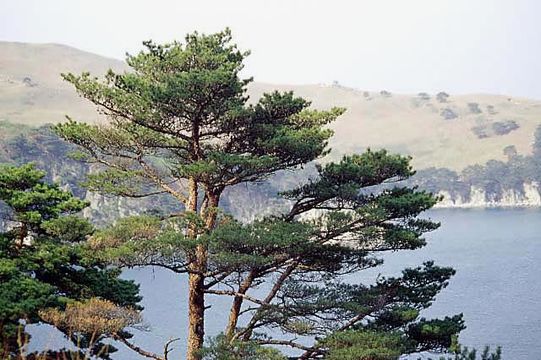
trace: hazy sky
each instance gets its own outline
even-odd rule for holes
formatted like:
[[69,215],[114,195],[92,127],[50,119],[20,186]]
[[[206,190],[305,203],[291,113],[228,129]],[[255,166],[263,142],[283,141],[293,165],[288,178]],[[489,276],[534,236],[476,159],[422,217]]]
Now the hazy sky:
[[128,0],[0,0],[0,40],[62,43],[110,57],[123,58],[126,51],[135,52],[140,49],[142,40],[151,39],[161,42],[181,39],[190,31],[215,32],[229,25],[238,44],[243,48],[253,50],[247,62],[246,74],[255,76],[255,80],[276,83],[330,83],[334,81],[360,89],[377,90],[387,89],[394,92],[445,91],[456,93],[487,92],[541,98],[541,0],[354,0],[346,1],[286,0],[206,1],[156,0],[150,1]]

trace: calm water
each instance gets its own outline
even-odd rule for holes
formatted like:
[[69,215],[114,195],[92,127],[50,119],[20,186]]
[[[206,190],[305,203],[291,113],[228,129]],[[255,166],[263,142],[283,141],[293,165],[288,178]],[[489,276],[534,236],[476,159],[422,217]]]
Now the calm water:
[[[429,243],[424,249],[407,252],[396,252],[385,257],[385,265],[359,276],[359,281],[367,281],[376,277],[378,273],[397,274],[406,266],[417,266],[427,260],[435,260],[437,264],[453,266],[457,271],[450,284],[437,298],[433,306],[422,315],[429,317],[451,315],[462,312],[468,325],[460,339],[463,344],[480,348],[486,345],[502,345],[505,359],[520,360],[541,359],[541,272],[539,268],[541,261],[541,210],[516,209],[512,210],[439,210],[429,213],[429,217],[442,222],[442,227],[428,236]],[[126,270],[125,277],[141,282],[145,318],[152,329],[149,333],[137,333],[135,340],[145,348],[161,353],[165,341],[172,337],[185,338],[186,312],[186,284],[185,279],[157,269]],[[230,298],[213,302],[207,318],[207,334],[212,335],[224,330]],[[114,357],[125,360],[136,358],[131,351],[122,351]],[[184,353],[185,348],[181,342],[177,342],[175,354]]]

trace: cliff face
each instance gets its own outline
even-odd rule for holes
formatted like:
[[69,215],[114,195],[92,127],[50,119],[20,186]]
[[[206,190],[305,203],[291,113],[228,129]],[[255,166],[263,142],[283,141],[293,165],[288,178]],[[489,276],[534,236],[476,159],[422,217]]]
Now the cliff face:
[[[122,217],[144,213],[158,214],[182,210],[180,205],[168,196],[156,196],[145,199],[130,199],[104,196],[87,190],[81,185],[87,174],[95,170],[93,166],[70,159],[67,155],[74,150],[72,146],[63,142],[46,127],[41,127],[36,129],[29,129],[0,142],[0,163],[4,162],[18,164],[33,162],[37,167],[46,171],[47,175],[46,180],[59,183],[79,197],[89,201],[90,206],[84,210],[84,215],[92,219],[98,225],[104,225]],[[517,158],[507,164],[501,163],[494,165],[498,171],[490,171],[490,167],[471,170],[469,177],[464,174],[460,175],[447,169],[436,169],[420,171],[415,178],[403,185],[414,185],[424,190],[441,195],[444,199],[436,206],[442,208],[526,207],[541,207],[541,188],[539,178],[541,166],[536,160],[537,156]],[[304,169],[294,172],[282,172],[259,184],[242,184],[232,188],[224,193],[220,205],[224,212],[229,213],[242,222],[249,222],[261,216],[276,215],[288,210],[288,202],[278,196],[279,192],[296,187],[303,181],[314,176],[314,166],[308,166]],[[516,162],[524,165],[522,167],[514,166]],[[523,173],[529,176],[518,176]]]
[[475,186],[471,186],[468,196],[464,196],[456,193],[453,194],[448,191],[439,191],[438,194],[444,198],[440,203],[435,206],[438,208],[499,208],[522,207],[541,207],[541,189],[537,182],[522,184],[522,191],[514,189],[504,189],[500,195],[490,194],[484,189]]
[[[47,181],[53,181],[72,191],[76,196],[89,201],[90,206],[84,210],[84,215],[92,219],[96,225],[104,225],[122,217],[144,213],[157,214],[181,210],[179,204],[167,196],[157,196],[145,199],[131,199],[104,196],[87,190],[80,185],[88,173],[94,171],[93,166],[69,159],[68,155],[74,148],[58,139],[47,127],[41,127],[18,135],[0,143],[0,162],[19,164],[34,162],[37,167],[47,172]],[[421,189],[442,195],[443,201],[436,206],[442,208],[526,207],[541,207],[541,187],[539,181],[518,180],[514,181],[504,181],[507,177],[503,171],[488,175],[488,171],[481,171],[475,182],[466,180],[446,169],[435,171],[420,171],[415,179],[405,185],[416,185]],[[242,222],[249,222],[259,217],[282,213],[288,209],[289,203],[278,196],[278,192],[296,187],[301,182],[313,176],[315,171],[312,166],[308,166],[303,171],[279,173],[261,184],[242,184],[232,188],[224,193],[220,205],[224,212],[229,213]],[[522,172],[513,168],[509,172],[514,174]]]
[[[414,167],[420,170],[418,179],[408,184],[443,195],[444,201],[438,207],[499,207],[540,206],[541,155],[533,156],[531,144],[534,139],[541,154],[541,101],[484,94],[459,95],[421,93],[409,95],[392,94],[387,91],[361,91],[340,86],[309,85],[295,86],[254,83],[247,90],[252,102],[264,93],[275,90],[291,91],[310,100],[315,108],[344,107],[349,110],[331,127],[335,134],[330,143],[333,150],[330,157],[336,160],[343,154],[362,151],[367,148],[386,148],[393,152],[411,155]],[[76,196],[89,200],[91,205],[84,213],[100,224],[115,218],[142,212],[165,212],[178,205],[165,197],[140,200],[130,200],[103,196],[86,191],[80,184],[92,170],[89,166],[67,159],[66,154],[73,149],[58,139],[45,127],[36,126],[63,121],[65,113],[77,120],[92,123],[103,120],[90,103],[80,98],[70,84],[62,80],[60,73],[90,71],[93,75],[101,76],[110,68],[119,73],[129,69],[124,62],[105,58],[60,45],[43,45],[0,42],[0,151],[0,162],[20,164],[32,161],[47,172],[47,181],[55,181],[72,190]],[[243,221],[249,221],[262,214],[268,215],[283,211],[288,203],[276,197],[278,192],[298,185],[300,179],[307,179],[312,174],[305,172],[289,176],[281,174],[260,185],[236,187],[224,194],[221,207]],[[539,136],[534,136],[535,128],[539,128]]]

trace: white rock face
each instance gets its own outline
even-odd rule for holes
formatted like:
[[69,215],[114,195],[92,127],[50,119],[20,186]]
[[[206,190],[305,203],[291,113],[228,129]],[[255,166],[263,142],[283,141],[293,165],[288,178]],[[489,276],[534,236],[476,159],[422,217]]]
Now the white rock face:
[[524,186],[525,197],[527,198],[529,203],[533,205],[530,206],[540,206],[541,204],[541,194],[539,186],[539,184],[535,183],[525,183]]
[[107,197],[91,191],[87,191],[84,200],[89,201],[91,205],[82,211],[83,216],[94,219],[99,216],[112,217],[113,219],[137,215],[141,213],[139,210],[145,210],[138,207],[137,200],[118,197]]
[[488,196],[483,188],[471,187],[469,200],[465,200],[459,195],[453,196],[447,191],[442,191],[438,193],[444,199],[434,207],[439,208],[479,208],[502,207],[541,207],[541,197],[540,188],[538,183],[533,182],[523,184],[523,192],[517,191],[513,189],[505,189],[500,199],[494,199]]
[[[472,187],[470,194],[470,199],[469,203],[471,204],[471,207],[485,207],[487,204],[487,200],[486,193],[483,189],[475,187]],[[466,203],[461,204],[465,206]]]

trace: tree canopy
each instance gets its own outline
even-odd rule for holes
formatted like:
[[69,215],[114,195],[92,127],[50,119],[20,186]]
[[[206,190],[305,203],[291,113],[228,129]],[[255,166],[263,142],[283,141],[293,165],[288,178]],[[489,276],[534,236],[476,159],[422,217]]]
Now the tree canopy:
[[[25,325],[48,321],[41,316],[42,311],[52,310],[61,311],[74,302],[99,298],[106,299],[116,306],[138,308],[138,286],[131,281],[119,279],[120,271],[85,255],[86,249],[81,245],[94,230],[89,222],[76,214],[88,205],[55,185],[43,182],[44,172],[35,169],[31,163],[20,167],[0,165],[0,201],[1,219],[5,226],[0,235],[0,353],[3,360],[24,354],[19,353],[29,336],[25,331]],[[83,347],[93,346],[88,351],[97,355],[103,345],[98,340],[90,344],[87,332],[73,331],[56,323],[49,322],[67,335],[74,343]],[[103,352],[103,358],[109,356]],[[115,349],[110,348],[108,354]]]
[[[452,339],[464,326],[460,315],[438,320],[419,319],[420,311],[429,306],[438,292],[446,286],[454,270],[437,266],[429,262],[418,268],[406,269],[400,277],[380,278],[372,286],[348,282],[346,276],[382,264],[377,254],[387,251],[418,249],[426,244],[422,234],[437,228],[438,224],[417,216],[438,202],[430,193],[396,184],[414,174],[408,159],[382,150],[344,156],[339,162],[324,161],[316,165],[316,174],[281,195],[290,202],[287,212],[243,224],[219,209],[220,197],[230,188],[240,184],[261,182],[281,171],[292,171],[328,155],[327,143],[332,134],[329,126],[345,109],[315,110],[308,101],[288,92],[273,92],[251,102],[246,93],[250,80],[239,77],[247,54],[233,45],[230,31],[214,34],[189,34],[184,41],[163,45],[145,42],[145,51],[126,57],[131,71],[120,74],[109,71],[102,80],[87,73],[63,75],[82,96],[94,103],[108,119],[101,125],[91,125],[71,120],[55,127],[56,134],[80,147],[79,159],[102,166],[86,181],[89,188],[106,194],[136,198],[166,194],[177,200],[185,210],[127,218],[95,234],[88,245],[97,259],[122,266],[159,266],[174,272],[188,274],[188,360],[198,360],[204,356],[205,316],[210,309],[205,306],[207,296],[227,296],[232,300],[228,323],[219,342],[220,349],[231,347],[254,353],[262,345],[282,345],[298,350],[300,360],[334,356],[333,344],[352,338],[369,340],[375,336],[380,344],[390,344],[392,353],[447,349]],[[303,335],[320,338],[310,346],[296,340]],[[265,351],[266,358],[275,358],[275,353]]]

